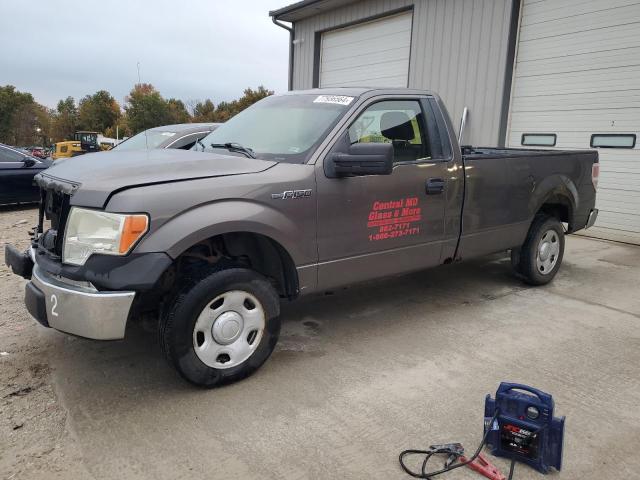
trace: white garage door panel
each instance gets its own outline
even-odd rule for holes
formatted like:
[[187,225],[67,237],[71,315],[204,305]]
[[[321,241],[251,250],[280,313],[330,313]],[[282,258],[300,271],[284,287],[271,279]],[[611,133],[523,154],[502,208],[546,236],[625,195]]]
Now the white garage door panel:
[[[565,18],[588,13],[636,4],[638,0],[569,0],[558,2],[550,2],[530,1],[526,1],[523,10],[523,25],[551,21],[561,18]],[[555,5],[548,5],[548,3],[555,3]]]
[[518,74],[520,77],[527,76],[539,76],[547,74],[560,73],[567,73],[579,71],[589,71],[596,65],[601,69],[606,68],[621,67],[640,64],[640,46],[635,47],[630,47],[618,52],[614,51],[613,53],[609,51],[589,53],[573,55],[567,58],[563,57],[548,58],[523,62],[519,65]]
[[[527,61],[546,58],[551,58],[563,55],[572,55],[613,50],[640,45],[640,41],[637,37],[637,25],[631,24],[609,28],[606,32],[598,30],[584,32],[558,37],[551,37],[519,43],[518,48],[518,61]],[[562,41],[562,54],[556,47]]]
[[[615,27],[627,23],[629,18],[633,18],[640,15],[640,4],[636,4],[613,9],[611,8],[590,13],[586,13],[578,16],[574,15],[531,25],[523,25],[520,31],[520,39],[524,42],[541,38],[558,36],[560,31],[562,35],[595,30],[610,27]],[[592,1],[590,5],[595,5]]]
[[600,69],[594,64],[594,70],[578,72],[543,75],[531,77],[517,77],[515,92],[516,96],[527,96],[551,94],[578,93],[584,93],[617,90],[630,90],[638,88],[638,74],[640,67],[636,65],[609,69]]
[[614,212],[603,209],[599,214],[597,226],[603,228],[608,228],[630,232],[637,233],[640,228],[640,221],[638,221],[638,215],[628,214],[630,213]]
[[[336,55],[332,60],[325,60],[324,65],[325,69],[329,68],[332,70],[338,70],[357,67],[380,64],[384,64],[386,61],[381,61],[379,52],[374,52],[367,54],[363,54],[355,58],[352,56],[347,55],[340,56]],[[389,56],[400,58],[404,58],[405,47],[398,47],[387,50]]]
[[[640,173],[631,174],[623,172],[608,171],[603,169],[600,175],[599,184],[599,190],[608,191],[606,190],[623,191],[639,191],[638,183],[640,180]],[[637,208],[635,211],[630,213],[640,214]],[[601,161],[604,165],[606,162],[606,158]]]
[[523,130],[529,125],[554,125],[554,132],[561,131],[591,131],[595,133],[617,132],[622,133],[634,133],[640,126],[637,121],[640,117],[640,108],[624,109],[615,110],[603,109],[599,111],[587,110],[582,110],[578,113],[570,111],[562,112],[530,112],[514,118],[512,125],[513,130]]
[[362,48],[364,43],[381,40],[385,43],[402,42],[401,35],[411,30],[411,16],[409,13],[398,16],[387,17],[382,19],[328,32],[323,35],[322,44],[322,48],[327,49],[336,48],[340,50],[349,45],[354,45],[358,48]]
[[600,205],[610,211],[617,212],[621,210],[627,211],[628,208],[636,205],[640,200],[640,191],[635,192],[619,190],[604,190],[598,193],[598,201]]
[[321,42],[319,83],[321,87],[346,86],[379,86],[400,87],[407,86],[411,37],[412,13],[408,12],[357,25],[323,33]]
[[394,79],[394,86],[399,86],[395,84],[400,81],[402,86],[406,86],[406,76],[398,75],[397,71],[405,66],[405,62],[395,61],[390,61],[380,65],[376,64],[350,68],[331,72],[324,76],[324,81],[321,86],[338,86],[347,83],[360,82],[361,85],[371,85],[370,81],[372,68],[376,68],[376,73],[375,78],[379,81],[385,79]]
[[599,149],[601,169],[597,201],[600,212],[596,226],[591,232],[597,236],[640,244],[640,0],[576,0],[524,1],[512,92],[507,143],[512,146],[520,146],[522,133],[555,133],[557,137],[556,149],[588,149],[593,133],[636,133],[637,140],[635,149]]
[[594,92],[578,94],[553,95],[530,97],[522,97],[514,98],[511,107],[512,111],[525,112],[534,112],[539,111],[543,112],[569,110],[591,110],[603,108],[640,108],[640,89],[636,90],[611,91],[607,92]]
[[[636,162],[627,162],[619,161],[616,159],[609,159],[603,158],[603,165],[600,170],[605,173],[610,172],[610,173],[635,174],[640,174],[640,168]],[[624,180],[628,182],[626,178]],[[640,186],[638,190],[640,191]]]

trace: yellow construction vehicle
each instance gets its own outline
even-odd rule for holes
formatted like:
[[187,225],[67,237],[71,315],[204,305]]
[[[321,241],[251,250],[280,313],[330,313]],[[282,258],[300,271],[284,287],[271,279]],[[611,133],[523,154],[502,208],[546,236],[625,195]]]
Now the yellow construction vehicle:
[[52,155],[53,161],[62,158],[67,158],[88,153],[101,151],[100,145],[98,143],[98,132],[82,131],[77,131],[74,135],[73,140],[69,140],[55,143],[55,149]]

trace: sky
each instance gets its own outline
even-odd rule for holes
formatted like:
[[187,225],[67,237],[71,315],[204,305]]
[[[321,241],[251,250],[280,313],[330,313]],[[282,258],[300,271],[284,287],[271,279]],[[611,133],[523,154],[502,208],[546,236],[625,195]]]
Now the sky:
[[0,85],[14,85],[18,90],[32,93],[36,101],[53,108],[60,99],[71,96],[77,100],[102,89],[109,91],[122,106],[124,98],[138,80],[138,62],[141,82],[153,84],[165,98],[177,98],[186,102],[211,98],[215,103],[240,97],[244,88],[262,85],[277,92],[286,91],[288,70],[288,32],[272,23],[267,12],[295,2],[288,0],[0,0]]

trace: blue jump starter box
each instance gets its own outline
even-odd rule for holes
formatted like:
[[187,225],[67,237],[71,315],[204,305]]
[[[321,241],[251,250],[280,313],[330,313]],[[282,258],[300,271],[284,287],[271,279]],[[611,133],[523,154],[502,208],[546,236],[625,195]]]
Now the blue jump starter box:
[[[501,382],[494,399],[488,394],[485,399],[484,430],[486,434],[489,429],[487,441],[493,455],[513,459],[525,463],[542,473],[547,473],[551,467],[559,471],[562,465],[563,439],[565,417],[554,417],[554,402],[552,396],[532,387],[515,383]],[[495,421],[491,423],[497,408],[498,414]]]

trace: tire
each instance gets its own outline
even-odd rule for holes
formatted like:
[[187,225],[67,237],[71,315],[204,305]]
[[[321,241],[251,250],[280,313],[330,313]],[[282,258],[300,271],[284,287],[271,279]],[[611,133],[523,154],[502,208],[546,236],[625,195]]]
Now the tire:
[[251,270],[242,267],[218,270],[210,270],[196,278],[187,279],[161,314],[159,330],[161,348],[168,361],[185,380],[197,386],[211,388],[241,380],[256,371],[268,358],[276,345],[280,330],[278,294],[266,278]]
[[512,250],[512,264],[516,273],[523,277],[526,283],[537,286],[549,283],[555,276],[560,268],[563,258],[565,242],[563,225],[557,218],[544,215],[539,215],[534,218],[524,243],[521,248]]
[[513,248],[510,253],[511,259],[511,265],[513,269],[516,274],[521,274],[520,269],[520,255],[521,249],[519,248]]

